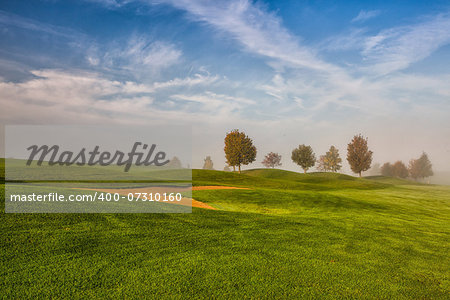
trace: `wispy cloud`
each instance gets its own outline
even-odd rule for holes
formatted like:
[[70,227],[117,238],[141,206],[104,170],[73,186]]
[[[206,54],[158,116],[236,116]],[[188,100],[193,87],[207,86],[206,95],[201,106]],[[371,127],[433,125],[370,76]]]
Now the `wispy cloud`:
[[[73,123],[95,121],[95,117],[100,122],[109,119],[113,116],[128,114],[139,116],[145,107],[149,106],[153,100],[148,96],[137,96],[134,91],[143,89],[136,84],[113,81],[99,77],[95,74],[83,72],[68,72],[53,70],[33,71],[36,78],[19,83],[9,82],[0,82],[0,89],[2,110],[0,116],[3,121],[14,124],[18,119],[33,123],[50,122],[66,122]],[[104,100],[113,94],[121,94],[123,97]],[[81,121],[80,117],[81,112],[83,116]]]
[[178,62],[182,54],[181,50],[177,49],[173,44],[160,41],[155,41],[151,42],[144,38],[137,38],[131,40],[127,48],[119,54],[121,57],[129,60],[135,65],[151,66],[159,68],[160,67],[164,67],[172,65]]
[[441,47],[450,43],[450,13],[438,15],[424,22],[418,24],[393,28],[381,31],[379,34],[367,38],[362,53],[367,63],[374,64],[369,68],[380,74],[386,74],[398,70],[406,68],[413,63],[422,60]]
[[227,33],[243,46],[246,51],[271,59],[286,63],[286,66],[301,67],[316,70],[329,70],[333,66],[319,59],[311,48],[301,45],[299,38],[294,36],[283,26],[280,18],[273,13],[268,12],[261,6],[256,5],[248,1],[227,1],[219,2],[184,0],[168,0],[161,2],[169,3],[175,7],[186,11],[192,16],[192,20],[205,23],[217,30]]
[[[216,81],[217,77],[196,74],[194,77],[178,78],[165,82],[156,82],[152,84],[145,84],[128,81],[122,82],[105,78],[102,74],[80,71],[50,70],[31,71],[35,78],[16,83],[12,82],[0,81],[0,104],[2,108],[0,115],[0,119],[7,123],[14,123],[17,119],[40,123],[50,119],[56,122],[82,122],[93,120],[112,122],[116,118],[130,121],[134,118],[142,121],[147,119],[149,115],[153,115],[155,119],[171,119],[178,120],[195,119],[180,107],[176,110],[165,110],[154,106],[155,93],[162,89],[173,87],[189,87]],[[237,103],[245,103],[252,100],[207,92],[196,98],[198,102],[203,98],[206,103],[210,100],[224,108],[233,103],[234,108],[238,107]],[[202,117],[210,117],[211,111],[207,110],[208,114]],[[182,97],[173,96],[173,99],[182,99]],[[26,106],[26,111],[22,108]]]
[[446,13],[433,16],[429,16],[421,22],[404,26],[394,27],[382,30],[375,35],[368,35],[368,28],[353,28],[342,34],[336,35],[325,40],[319,44],[319,48],[326,51],[359,51],[362,61],[357,67],[366,73],[373,75],[385,75],[389,73],[407,68],[414,63],[424,59],[431,55],[438,49],[450,43],[450,14]]
[[171,66],[180,62],[183,52],[171,43],[158,40],[153,40],[142,35],[140,36],[133,36],[125,42],[117,40],[108,45],[100,47],[96,46],[91,47],[88,51],[86,58],[91,65],[98,66],[104,66],[110,68],[121,68],[136,71],[139,73],[154,72]]
[[98,3],[102,5],[112,9],[117,8],[119,8],[126,5],[131,2],[134,2],[134,0],[83,0],[87,2]]
[[254,105],[256,101],[246,98],[233,96],[221,94],[214,93],[214,92],[207,91],[201,94],[179,94],[171,95],[170,98],[179,102],[187,102],[200,104],[200,106],[195,105],[190,107],[191,109],[203,112],[209,114],[215,114],[219,117],[224,117],[231,116],[235,112],[242,112],[246,110],[250,105]]
[[35,31],[48,34],[70,39],[78,39],[83,38],[86,36],[79,32],[72,29],[59,26],[52,25],[44,23],[31,19],[20,16],[7,12],[0,10],[0,23],[7,26],[12,26],[23,29],[28,30]]
[[192,77],[180,78],[176,78],[163,82],[157,82],[153,83],[153,86],[155,90],[172,88],[175,87],[191,87],[195,85],[210,85],[218,81],[220,77],[216,75],[214,76],[198,74],[194,74],[194,76]]
[[378,10],[361,10],[358,15],[354,18],[353,17],[352,22],[363,22],[378,16],[380,13],[380,11]]
[[337,34],[330,37],[322,41],[319,45],[319,49],[327,51],[356,50],[362,50],[364,47],[364,43],[367,36],[367,29],[363,28],[351,28],[351,29],[341,34]]

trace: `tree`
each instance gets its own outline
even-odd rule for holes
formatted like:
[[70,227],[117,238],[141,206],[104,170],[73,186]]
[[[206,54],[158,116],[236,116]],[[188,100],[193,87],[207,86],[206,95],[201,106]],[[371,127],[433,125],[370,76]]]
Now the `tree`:
[[169,162],[167,165],[168,168],[176,169],[180,169],[182,168],[182,164],[178,157],[174,156]]
[[331,146],[329,150],[326,154],[321,156],[318,161],[319,165],[319,169],[323,171],[329,171],[336,172],[341,169],[342,165],[341,164],[342,160],[339,155],[338,149],[336,147],[332,146]]
[[401,161],[396,161],[392,166],[393,174],[395,177],[402,178],[407,178],[409,174],[408,170],[404,163]]
[[271,152],[267,154],[262,162],[263,165],[268,168],[273,168],[277,166],[281,166],[281,155],[280,155],[277,153]]
[[312,146],[307,146],[303,144],[296,148],[292,151],[292,155],[291,158],[293,162],[294,162],[303,168],[304,172],[305,174],[309,168],[314,166],[316,161],[315,155],[311,147]]
[[422,178],[428,177],[433,175],[432,166],[432,165],[426,153],[424,151],[419,159],[412,159],[409,164],[409,168],[408,168],[410,176],[416,180],[420,178],[424,179]]
[[207,156],[204,161],[203,169],[209,170],[213,170],[213,163],[210,156]]
[[226,134],[225,140],[225,145],[224,149],[227,162],[229,166],[233,166],[234,171],[236,166],[238,166],[239,174],[241,171],[241,165],[247,165],[255,161],[257,152],[256,148],[253,144],[252,139],[247,136],[244,132],[241,132],[237,129]]
[[393,167],[390,162],[387,162],[383,164],[381,168],[381,175],[389,177],[393,177],[394,176],[394,172]]
[[353,172],[359,174],[359,177],[361,177],[361,173],[369,169],[371,165],[373,152],[368,149],[368,142],[367,144],[368,139],[363,137],[362,135],[355,135],[352,140],[348,145],[347,150],[347,159]]
[[411,159],[409,163],[408,170],[411,177],[412,178],[415,180],[416,180],[421,177],[421,174],[418,159]]
[[323,172],[327,172],[329,170],[326,162],[325,155],[321,155],[317,161],[317,165],[318,164],[316,168],[318,169],[316,170]]

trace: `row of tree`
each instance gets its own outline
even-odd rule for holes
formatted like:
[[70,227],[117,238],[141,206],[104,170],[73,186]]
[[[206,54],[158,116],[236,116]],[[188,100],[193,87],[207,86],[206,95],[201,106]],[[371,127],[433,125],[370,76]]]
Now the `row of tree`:
[[[241,166],[250,164],[256,160],[257,151],[251,138],[244,133],[236,129],[228,133],[225,138],[225,145],[224,149],[227,165],[224,170],[229,170],[229,166],[233,167],[234,172],[238,168],[239,174],[241,171]],[[306,172],[317,163],[318,170],[336,172],[342,168],[342,160],[339,154],[339,150],[335,146],[331,146],[328,151],[317,159],[311,146],[303,144],[292,150],[291,160],[297,164]],[[382,166],[381,171],[384,176],[396,176],[401,178],[405,178],[409,176],[415,179],[427,177],[433,175],[430,161],[424,152],[420,158],[411,160],[408,168],[400,161],[393,164],[387,163]],[[347,146],[347,159],[352,171],[361,177],[361,173],[370,169],[372,161],[373,152],[368,147],[368,139],[360,135],[355,135],[351,141]],[[278,153],[270,152],[265,157],[261,164],[269,168],[273,168],[281,166],[281,157]],[[213,164],[209,155],[205,160],[204,169],[212,169]]]
[[[317,169],[324,172],[329,171],[336,172],[341,169],[342,165],[341,166],[342,159],[340,158],[338,150],[335,146],[331,146],[328,152],[324,155],[320,156],[320,158],[316,161],[314,152],[310,146],[302,145],[292,151],[292,160],[298,164],[303,168],[305,172],[311,167],[318,163]],[[271,152],[267,154],[262,162],[262,164],[268,168],[273,168],[281,165],[281,156],[277,153]]]
[[408,176],[416,180],[425,178],[433,175],[432,165],[426,153],[424,151],[421,156],[417,159],[411,159],[409,163],[408,168],[402,161],[398,161],[392,164],[388,162],[382,165],[381,170],[381,174],[384,176],[396,177],[401,178],[407,178]]
[[[225,138],[225,145],[224,150],[227,164],[235,170],[237,166],[239,173],[241,170],[241,165],[247,165],[256,160],[256,155],[257,151],[253,143],[252,139],[248,137],[245,133],[236,129],[228,133]],[[372,161],[372,156],[373,152],[368,149],[367,139],[360,135],[356,135],[348,145],[347,150],[347,159],[353,172],[358,173],[360,177],[362,172],[369,169]],[[311,147],[303,144],[293,150],[291,157],[292,161],[299,165],[305,172],[316,164],[316,157]],[[332,145],[325,155],[320,156],[318,163],[320,170],[337,172],[342,167],[338,149]],[[262,163],[267,167],[275,167],[281,165],[281,157],[278,153],[270,152],[265,157]]]
[[[340,157],[338,149],[334,146],[331,146],[329,150],[316,161],[315,155],[311,146],[301,145],[292,151],[291,159],[303,169],[306,174],[308,169],[312,167],[317,163],[319,171],[329,171],[336,172],[341,169],[342,165],[341,164],[342,160]],[[362,172],[368,170],[371,165],[373,152],[368,149],[368,140],[361,135],[355,135],[347,147],[347,160],[353,172],[359,174],[360,178]]]

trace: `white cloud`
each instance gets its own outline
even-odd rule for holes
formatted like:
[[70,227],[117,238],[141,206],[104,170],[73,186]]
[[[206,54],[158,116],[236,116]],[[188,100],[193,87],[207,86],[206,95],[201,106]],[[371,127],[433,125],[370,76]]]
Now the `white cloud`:
[[[46,70],[32,71],[34,78],[20,82],[12,82],[0,81],[0,105],[2,109],[0,113],[0,119],[6,123],[40,123],[44,122],[57,123],[114,122],[118,120],[126,122],[146,122],[151,115],[153,120],[191,121],[196,122],[212,118],[221,119],[226,119],[229,108],[239,109],[238,103],[254,104],[252,100],[207,92],[196,98],[191,99],[198,102],[204,100],[208,106],[213,105],[223,108],[222,114],[207,109],[203,111],[194,112],[185,110],[181,107],[173,107],[169,110],[159,109],[154,104],[154,93],[158,90],[176,86],[183,88],[215,81],[216,77],[197,75],[182,79],[176,78],[170,81],[151,84],[141,84],[129,81],[123,82],[107,79],[97,73],[78,71]],[[173,99],[189,100],[180,96],[174,96]]]
[[[268,84],[261,84],[259,88],[268,94],[276,97],[277,101],[283,101],[280,106],[289,108],[287,112],[299,111],[297,113],[311,116],[316,120],[327,118],[331,120],[339,117],[343,112],[343,116],[351,116],[358,115],[370,119],[390,115],[420,115],[416,108],[419,102],[424,114],[433,114],[444,118],[441,111],[448,111],[450,107],[447,99],[450,92],[450,79],[449,75],[434,76],[397,74],[378,78],[362,77],[355,79],[349,79],[341,74],[324,78],[312,78],[300,72],[286,76],[279,74],[274,75],[272,82]],[[300,110],[297,110],[290,105],[291,102],[297,103]],[[405,102],[405,98],[410,100]]]
[[[0,82],[1,101],[5,108],[2,112],[1,119],[11,122],[19,121],[24,114],[35,115],[26,121],[43,120],[42,115],[54,114],[50,120],[81,120],[80,116],[75,117],[78,113],[87,112],[82,118],[88,118],[93,110],[100,110],[104,112],[120,112],[119,105],[128,108],[122,111],[131,114],[140,112],[144,101],[147,105],[152,103],[151,98],[140,97],[138,100],[135,95],[136,90],[145,90],[142,86],[129,82],[123,83],[100,78],[94,74],[83,72],[71,73],[55,70],[32,71],[36,78],[21,83],[7,82]],[[119,98],[110,98],[106,106],[105,99],[115,94],[121,94]]]
[[[344,154],[345,142],[355,133],[362,132],[370,137],[371,147],[375,147],[377,159],[389,159],[394,156],[406,160],[424,147],[433,158],[433,163],[444,163],[436,137],[442,137],[449,129],[433,130],[436,124],[445,122],[449,106],[447,99],[450,94],[449,77],[392,76],[375,82],[362,80],[357,84],[342,84],[338,81],[335,86],[326,86],[315,87],[313,83],[297,85],[305,79],[277,77],[272,83],[276,89],[280,85],[294,96],[294,104],[299,112],[304,111],[304,115],[298,114],[293,106],[275,103],[270,108],[270,117],[263,120],[241,117],[246,110],[256,113],[260,105],[251,98],[232,96],[211,91],[196,94],[180,93],[169,96],[168,109],[156,108],[153,93],[155,86],[130,82],[122,82],[106,79],[95,73],[43,70],[33,72],[36,78],[18,83],[0,81],[0,119],[7,124],[24,123],[51,124],[122,123],[147,124],[150,118],[153,122],[179,122],[194,126],[194,152],[198,155],[211,155],[218,161],[223,158],[222,147],[224,133],[234,128],[240,128],[253,137],[262,156],[266,151],[278,151],[285,157],[284,168],[295,169],[288,159],[290,149],[300,143],[310,143],[318,154],[324,152],[331,143],[337,145]],[[323,114],[323,110],[317,108],[310,101],[316,97],[327,103],[343,98],[359,109],[366,109],[366,113],[347,114],[336,122],[334,113]],[[429,107],[426,101],[420,106],[414,106],[412,110],[393,105],[395,93],[403,97],[422,94],[423,99],[440,97],[440,102]],[[414,141],[402,145],[399,136],[415,136]],[[411,125],[397,127],[399,122]],[[195,157],[200,163],[202,157]],[[286,118],[291,112],[295,115]],[[367,111],[376,114],[371,116]]]
[[[262,6],[245,1],[212,2],[204,1],[182,0],[180,1],[169,1],[173,6],[188,12],[193,21],[202,22],[216,30],[223,32],[231,36],[243,46],[245,51],[260,55],[267,59],[270,66],[275,66],[278,73],[274,76],[274,81],[283,80],[282,74],[291,79],[293,87],[290,91],[282,82],[275,82],[271,84],[263,84],[263,90],[268,94],[279,100],[293,99],[297,97],[310,100],[308,104],[306,100],[302,103],[312,109],[319,110],[330,104],[348,107],[354,107],[352,100],[347,99],[348,91],[360,87],[361,81],[350,76],[347,71],[335,65],[325,62],[316,55],[316,51],[312,48],[301,44],[300,39],[292,34],[282,25],[282,21],[274,14],[266,11]],[[300,93],[296,94],[300,89]]]
[[377,10],[361,10],[358,15],[354,18],[353,17],[352,22],[363,22],[370,19],[375,17],[379,15],[381,11]]
[[299,38],[292,35],[287,29],[283,27],[282,22],[275,14],[267,12],[262,6],[255,5],[248,1],[229,1],[219,2],[183,0],[178,0],[172,1],[168,0],[163,2],[169,3],[175,7],[187,11],[191,16],[194,21],[204,22],[215,29],[228,34],[243,46],[246,51],[285,63],[289,67],[298,67],[321,71],[337,69],[332,65],[327,63],[318,58],[313,50],[300,44]]
[[153,40],[142,35],[140,36],[134,36],[130,38],[125,42],[116,40],[106,47],[99,48],[97,47],[91,47],[88,51],[86,58],[93,65],[102,65],[109,68],[115,68],[131,70],[137,73],[154,73],[179,63],[182,56],[182,51],[175,46],[174,44],[157,40]]
[[198,74],[194,74],[194,76],[192,77],[180,78],[175,78],[165,82],[155,82],[153,85],[154,89],[165,89],[169,88],[182,86],[185,87],[190,87],[196,85],[209,85],[214,83],[218,81],[220,77],[216,75],[214,76]]
[[362,53],[367,63],[372,66],[368,67],[378,74],[385,74],[406,68],[412,64],[421,60],[427,57],[439,48],[450,43],[450,14],[441,14],[421,23],[413,25],[397,27],[381,31],[379,34],[367,38]]
[[143,38],[138,38],[130,41],[130,43],[127,49],[121,53],[122,57],[128,58],[134,65],[153,66],[158,68],[162,67],[166,67],[174,64],[178,62],[182,54],[183,53],[172,44],[159,41],[150,42]]
[[363,28],[351,28],[351,29],[341,34],[336,34],[324,40],[319,44],[319,49],[329,51],[352,50],[363,50],[365,41],[367,29]]
[[88,54],[87,59],[90,65],[95,66],[99,65],[100,62],[99,58],[91,56],[89,56]]
[[294,100],[297,105],[302,109],[304,109],[304,103],[303,105],[304,100],[299,97],[294,97]]
[[191,103],[195,103],[202,104],[199,106],[189,107],[189,110],[195,110],[207,114],[216,115],[216,121],[221,118],[225,120],[237,112],[240,114],[244,111],[250,106],[255,104],[255,101],[247,98],[231,96],[222,94],[217,94],[213,92],[207,91],[201,94],[179,94],[171,95],[170,98],[174,100],[179,101]]
[[428,17],[421,22],[405,26],[400,26],[382,30],[374,35],[368,35],[368,28],[352,28],[343,34],[335,35],[325,40],[319,44],[319,49],[327,51],[346,51],[355,50],[360,51],[362,61],[353,68],[368,75],[384,75],[407,68],[413,64],[426,58],[433,54],[436,50],[450,43],[450,14],[446,13]]
[[119,8],[126,5],[131,2],[133,2],[133,0],[83,0],[87,2],[98,3],[111,9]]
[[75,30],[64,27],[52,25],[45,23],[40,22],[29,18],[24,17],[0,10],[0,24],[3,24],[7,26],[12,26],[24,29],[33,31],[37,31],[43,33],[57,36],[70,39],[77,39],[84,38],[85,35]]

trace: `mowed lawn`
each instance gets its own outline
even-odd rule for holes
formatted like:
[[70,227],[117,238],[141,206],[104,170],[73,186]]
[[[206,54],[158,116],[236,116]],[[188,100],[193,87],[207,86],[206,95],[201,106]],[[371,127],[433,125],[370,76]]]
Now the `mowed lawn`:
[[[193,170],[194,185],[224,185],[250,188],[235,190],[202,190],[193,192],[193,197],[212,206],[218,210],[194,208],[192,214],[9,214],[1,213],[1,295],[6,298],[115,298],[144,297],[185,299],[189,297],[202,298],[378,298],[450,299],[450,187],[413,184],[411,182],[380,177],[361,179],[343,175],[318,173],[306,174],[276,170],[253,170],[238,174],[215,171]],[[4,208],[4,189],[2,184],[0,197]]]

